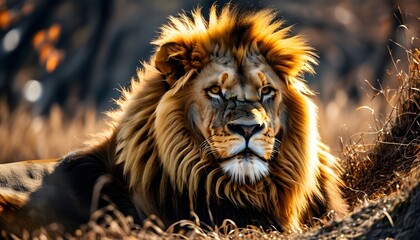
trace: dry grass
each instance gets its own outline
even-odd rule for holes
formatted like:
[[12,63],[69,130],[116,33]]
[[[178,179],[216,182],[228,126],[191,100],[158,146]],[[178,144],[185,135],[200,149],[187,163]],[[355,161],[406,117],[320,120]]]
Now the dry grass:
[[[152,216],[140,227],[134,224],[132,218],[121,215],[111,204],[108,208],[99,210],[92,215],[91,221],[72,234],[63,234],[56,225],[47,226],[33,234],[41,239],[50,238],[87,239],[110,239],[131,238],[154,239],[187,239],[295,239],[364,238],[373,239],[390,237],[395,238],[412,239],[420,234],[420,98],[420,51],[416,49],[413,53],[409,52],[410,62],[408,73],[396,76],[400,86],[397,91],[388,96],[379,88],[379,94],[383,95],[391,105],[391,110],[381,126],[369,133],[375,140],[372,144],[365,139],[366,134],[361,134],[359,138],[343,148],[344,157],[343,164],[346,171],[344,177],[348,187],[345,193],[348,200],[354,209],[345,219],[328,222],[320,222],[318,226],[306,229],[299,233],[282,233],[274,230],[266,231],[253,226],[243,229],[237,228],[233,222],[227,220],[220,226],[216,228],[201,225],[197,216],[195,221],[183,220],[166,229],[158,219]],[[80,138],[85,133],[99,128],[93,111],[86,110],[68,121],[58,108],[54,108],[48,118],[32,117],[27,108],[20,108],[10,113],[3,103],[0,107],[0,150],[2,154],[0,162],[7,162],[31,158],[41,158],[58,156],[65,153],[78,142],[76,137]]]
[[23,105],[11,111],[3,100],[0,104],[0,163],[14,162],[23,160],[53,158],[60,157],[79,145],[88,134],[92,133],[100,128],[102,124],[97,121],[95,110],[90,108],[81,108],[76,115],[69,118],[65,116],[61,109],[57,106],[53,106],[48,116],[34,116],[28,107]]
[[419,167],[420,125],[420,95],[419,50],[415,50],[411,62],[409,72],[406,76],[398,75],[397,77],[400,86],[394,95],[390,96],[388,103],[395,102],[390,113],[382,127],[373,133],[377,140],[372,144],[365,144],[363,141],[363,135],[354,143],[345,147],[344,153],[347,159],[344,163],[344,168],[346,169],[345,178],[348,188],[347,195],[351,203],[355,203],[357,199],[377,199],[393,193],[400,188],[404,181],[404,177],[414,168]]

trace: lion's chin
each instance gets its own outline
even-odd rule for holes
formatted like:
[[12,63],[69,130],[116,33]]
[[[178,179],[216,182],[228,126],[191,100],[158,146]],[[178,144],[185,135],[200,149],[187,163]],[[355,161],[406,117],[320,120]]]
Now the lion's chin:
[[254,155],[245,156],[241,155],[237,155],[222,162],[221,165],[223,171],[230,176],[233,181],[238,184],[244,184],[248,183],[250,184],[254,184],[259,181],[265,177],[269,174],[269,167],[267,162],[262,160],[258,157]]

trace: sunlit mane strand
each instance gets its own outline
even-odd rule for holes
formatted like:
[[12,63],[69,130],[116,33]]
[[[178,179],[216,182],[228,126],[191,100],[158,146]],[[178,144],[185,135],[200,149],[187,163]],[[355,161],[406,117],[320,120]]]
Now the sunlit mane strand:
[[[191,55],[190,64],[186,66],[186,71],[190,68],[201,68],[207,59],[208,55],[217,50],[219,55],[229,52],[240,61],[242,58],[246,57],[249,52],[263,54],[276,71],[280,74],[285,77],[287,82],[292,85],[299,84],[298,86],[303,93],[311,93],[305,84],[300,85],[299,77],[307,72],[314,73],[312,65],[316,64],[315,55],[312,50],[300,36],[289,36],[290,27],[282,28],[283,22],[276,19],[276,13],[272,10],[267,9],[255,12],[245,12],[239,13],[236,8],[228,6],[223,8],[219,14],[215,5],[210,10],[209,19],[207,22],[202,15],[200,8],[192,12],[192,19],[185,14],[181,14],[177,17],[170,17],[168,24],[161,28],[161,32],[159,36],[153,43],[159,48],[164,45],[170,43],[176,43],[190,47]],[[187,52],[178,52],[183,55],[188,54]]]

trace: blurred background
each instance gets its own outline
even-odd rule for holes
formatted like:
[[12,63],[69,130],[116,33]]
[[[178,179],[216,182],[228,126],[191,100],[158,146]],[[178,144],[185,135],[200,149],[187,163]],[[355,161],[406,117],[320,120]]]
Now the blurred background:
[[[34,132],[31,136],[35,150],[28,150],[32,158],[53,157],[79,144],[85,133],[99,131],[102,113],[115,107],[112,99],[119,99],[119,89],[128,85],[130,78],[134,76],[137,68],[153,54],[154,47],[150,44],[169,15],[175,15],[183,11],[189,12],[197,6],[201,6],[205,14],[214,1],[130,0],[0,0],[0,150],[10,158],[28,158],[18,147],[4,147],[11,142],[22,147],[23,138],[28,138],[28,132]],[[392,99],[387,96],[398,86],[398,76],[404,74],[407,68],[407,50],[420,46],[420,0],[391,1],[387,0],[321,0],[317,1],[301,0],[270,0],[250,1],[252,0],[216,1],[219,6],[229,2],[250,8],[270,7],[277,10],[288,25],[293,25],[293,32],[304,35],[320,56],[315,76],[305,76],[309,84],[318,94],[314,97],[320,108],[321,135],[335,151],[341,152],[341,141],[357,141],[357,135],[370,131],[380,124],[380,114],[392,105]],[[77,123],[66,123],[67,119],[79,119]],[[371,101],[377,93],[382,93],[375,100]],[[64,128],[68,129],[63,133],[59,132]],[[47,144],[52,150],[47,152]],[[38,151],[31,155],[31,151]]]

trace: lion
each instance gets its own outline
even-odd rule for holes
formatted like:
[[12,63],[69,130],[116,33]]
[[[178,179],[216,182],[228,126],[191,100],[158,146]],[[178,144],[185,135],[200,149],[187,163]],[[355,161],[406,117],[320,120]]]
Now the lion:
[[[343,184],[339,162],[320,139],[317,122],[317,107],[311,99],[313,93],[302,78],[305,73],[314,73],[313,66],[317,60],[312,49],[300,35],[291,36],[289,27],[283,27],[283,21],[276,20],[277,12],[269,9],[244,12],[228,5],[220,9],[212,5],[207,21],[198,7],[189,17],[185,14],[169,18],[169,23],[162,27],[160,35],[152,43],[157,46],[155,53],[132,80],[130,88],[122,90],[122,97],[117,101],[119,108],[108,113],[111,120],[106,131],[85,144],[81,149],[71,153],[55,164],[53,170],[41,173],[42,182],[37,190],[19,190],[26,196],[17,201],[18,195],[1,191],[2,226],[16,232],[58,222],[68,232],[87,222],[94,209],[113,203],[123,214],[132,216],[138,224],[154,213],[167,226],[182,219],[191,218],[194,212],[203,223],[217,225],[230,218],[239,226],[253,225],[285,231],[298,230],[304,226],[313,224],[317,218],[329,215],[343,216],[348,210],[342,195]],[[2,189],[11,186],[12,178],[6,176],[1,183]],[[32,163],[39,170],[46,163]]]

